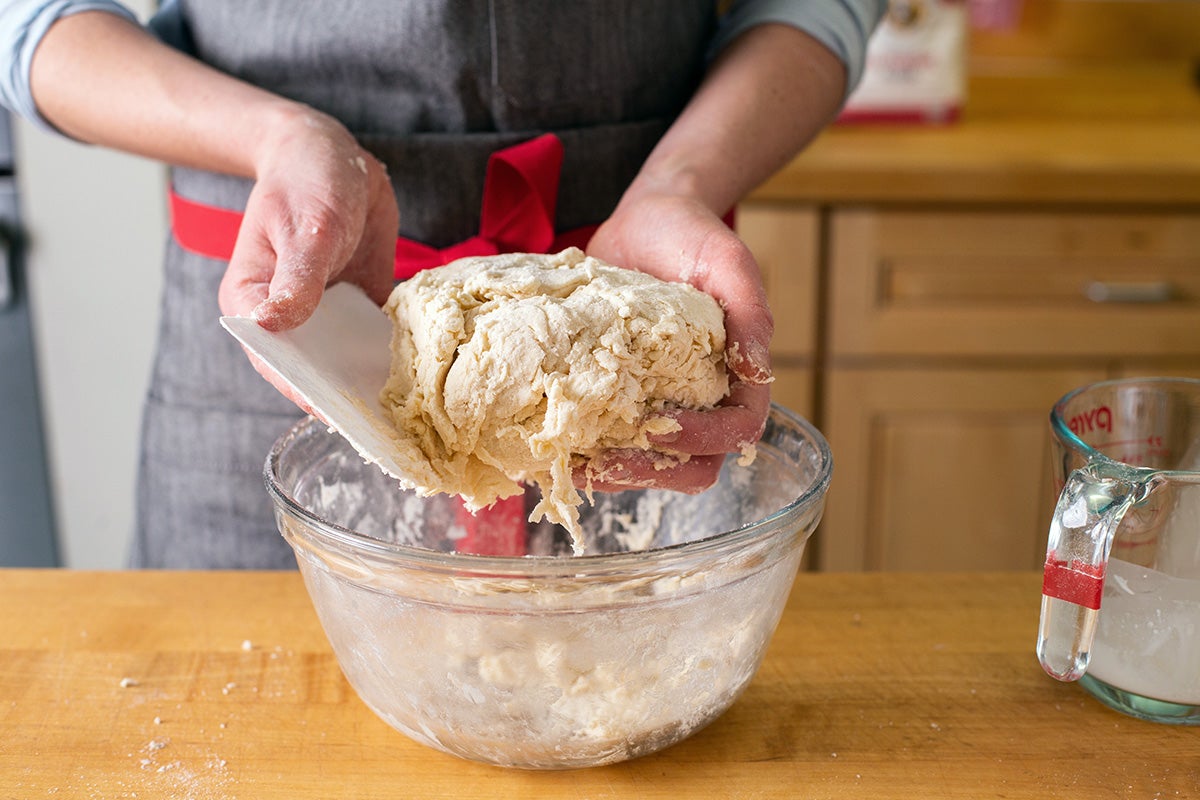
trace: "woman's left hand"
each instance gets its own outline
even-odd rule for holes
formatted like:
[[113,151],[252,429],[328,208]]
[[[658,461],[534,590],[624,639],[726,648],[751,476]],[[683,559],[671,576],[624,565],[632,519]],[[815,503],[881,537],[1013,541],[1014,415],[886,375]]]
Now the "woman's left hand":
[[790,25],[766,23],[741,32],[715,59],[697,92],[648,157],[610,218],[600,227],[587,247],[590,254],[620,266],[637,269],[664,279],[685,281],[715,297],[725,312],[730,395],[711,411],[681,411],[677,415],[681,430],[652,440],[658,449],[691,455],[691,459],[668,469],[654,452],[613,451],[592,461],[576,480],[604,490],[648,485],[697,492],[714,483],[726,454],[744,452],[761,437],[769,410],[770,351],[773,323],[759,269],[748,247],[718,217],[788,161],[835,115],[845,96],[848,71],[836,53],[807,33]]
[[665,280],[686,282],[714,297],[725,312],[726,360],[732,390],[717,408],[707,411],[682,410],[672,413],[681,430],[650,439],[662,451],[686,454],[691,458],[675,467],[663,468],[662,459],[653,454],[615,450],[593,461],[580,475],[580,482],[602,491],[651,486],[691,492],[701,491],[715,482],[726,453],[740,453],[760,439],[769,409],[771,373],[769,351],[773,322],[758,266],[747,246],[717,215],[693,198],[662,192],[628,193],[612,216],[600,227],[588,245],[588,254],[614,264],[646,272]]

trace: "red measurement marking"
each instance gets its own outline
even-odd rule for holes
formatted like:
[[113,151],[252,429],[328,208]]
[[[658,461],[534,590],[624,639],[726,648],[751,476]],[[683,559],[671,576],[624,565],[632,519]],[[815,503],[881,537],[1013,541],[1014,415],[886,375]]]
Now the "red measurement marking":
[[1066,601],[1095,610],[1100,609],[1104,578],[1104,568],[1074,559],[1069,563],[1049,556],[1045,563],[1043,583],[1043,595]]
[[526,514],[523,494],[507,498],[498,500],[491,506],[471,514],[457,497],[456,520],[466,529],[466,534],[456,545],[457,552],[494,556],[524,556],[526,552]]

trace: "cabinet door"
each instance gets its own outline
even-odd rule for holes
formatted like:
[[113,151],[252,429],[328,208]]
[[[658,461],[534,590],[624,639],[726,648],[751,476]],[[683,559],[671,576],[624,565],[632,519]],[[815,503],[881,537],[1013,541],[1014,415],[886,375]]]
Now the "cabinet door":
[[1106,377],[1102,370],[1064,369],[834,368],[829,373],[824,400],[825,430],[834,454],[834,473],[826,511],[815,545],[818,567],[827,570],[996,570],[1037,568],[1044,558],[1047,526],[1054,499],[1049,473],[1048,414],[1053,403],[1069,389]]
[[816,345],[818,284],[817,271],[818,237],[818,215],[814,210],[803,207],[757,203],[748,203],[737,207],[737,231],[752,251],[761,270],[775,324],[772,354],[776,360],[785,363],[813,363]]
[[761,270],[775,324],[772,352],[774,382],[771,387],[772,400],[809,419],[813,419],[817,331],[818,271],[818,216],[815,210],[800,206],[748,203],[739,206],[737,214],[737,231],[754,254]]
[[[0,567],[52,567],[60,563],[43,435],[42,415],[37,382],[36,356],[31,326],[31,309],[24,281],[26,271],[18,241],[17,193],[13,179],[0,177]],[[0,117],[0,147],[8,144],[6,118]]]

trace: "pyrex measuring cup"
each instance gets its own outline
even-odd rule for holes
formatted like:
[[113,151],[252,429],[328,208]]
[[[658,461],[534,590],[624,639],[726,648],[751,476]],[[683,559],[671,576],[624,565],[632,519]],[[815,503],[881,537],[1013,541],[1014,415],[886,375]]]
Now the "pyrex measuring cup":
[[1133,716],[1164,722],[1200,724],[1200,380],[1177,378],[1142,378],[1095,383],[1066,394],[1051,412],[1055,481],[1060,493],[1050,527],[1037,652],[1044,669],[1056,679],[1077,681],[1106,704]]

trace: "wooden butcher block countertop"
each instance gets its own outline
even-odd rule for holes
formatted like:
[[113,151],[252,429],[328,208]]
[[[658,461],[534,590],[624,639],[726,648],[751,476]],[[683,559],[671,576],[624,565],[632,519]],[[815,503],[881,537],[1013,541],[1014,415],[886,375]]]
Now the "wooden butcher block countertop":
[[0,798],[627,798],[1179,798],[1200,796],[1200,729],[1151,724],[1110,711],[1074,685],[1059,684],[1043,674],[1033,653],[1041,584],[1039,574],[801,574],[761,670],[731,710],[697,735],[656,755],[608,767],[562,772],[522,772],[471,763],[418,745],[385,725],[358,699],[338,668],[297,573],[97,572],[0,570]]
[[825,132],[801,155],[753,194],[757,200],[826,203],[902,203],[1133,204],[1200,205],[1200,96],[1195,65],[1187,61],[1094,61],[1083,65],[1040,60],[990,73],[985,71],[970,75],[962,118],[948,125],[838,125]]

